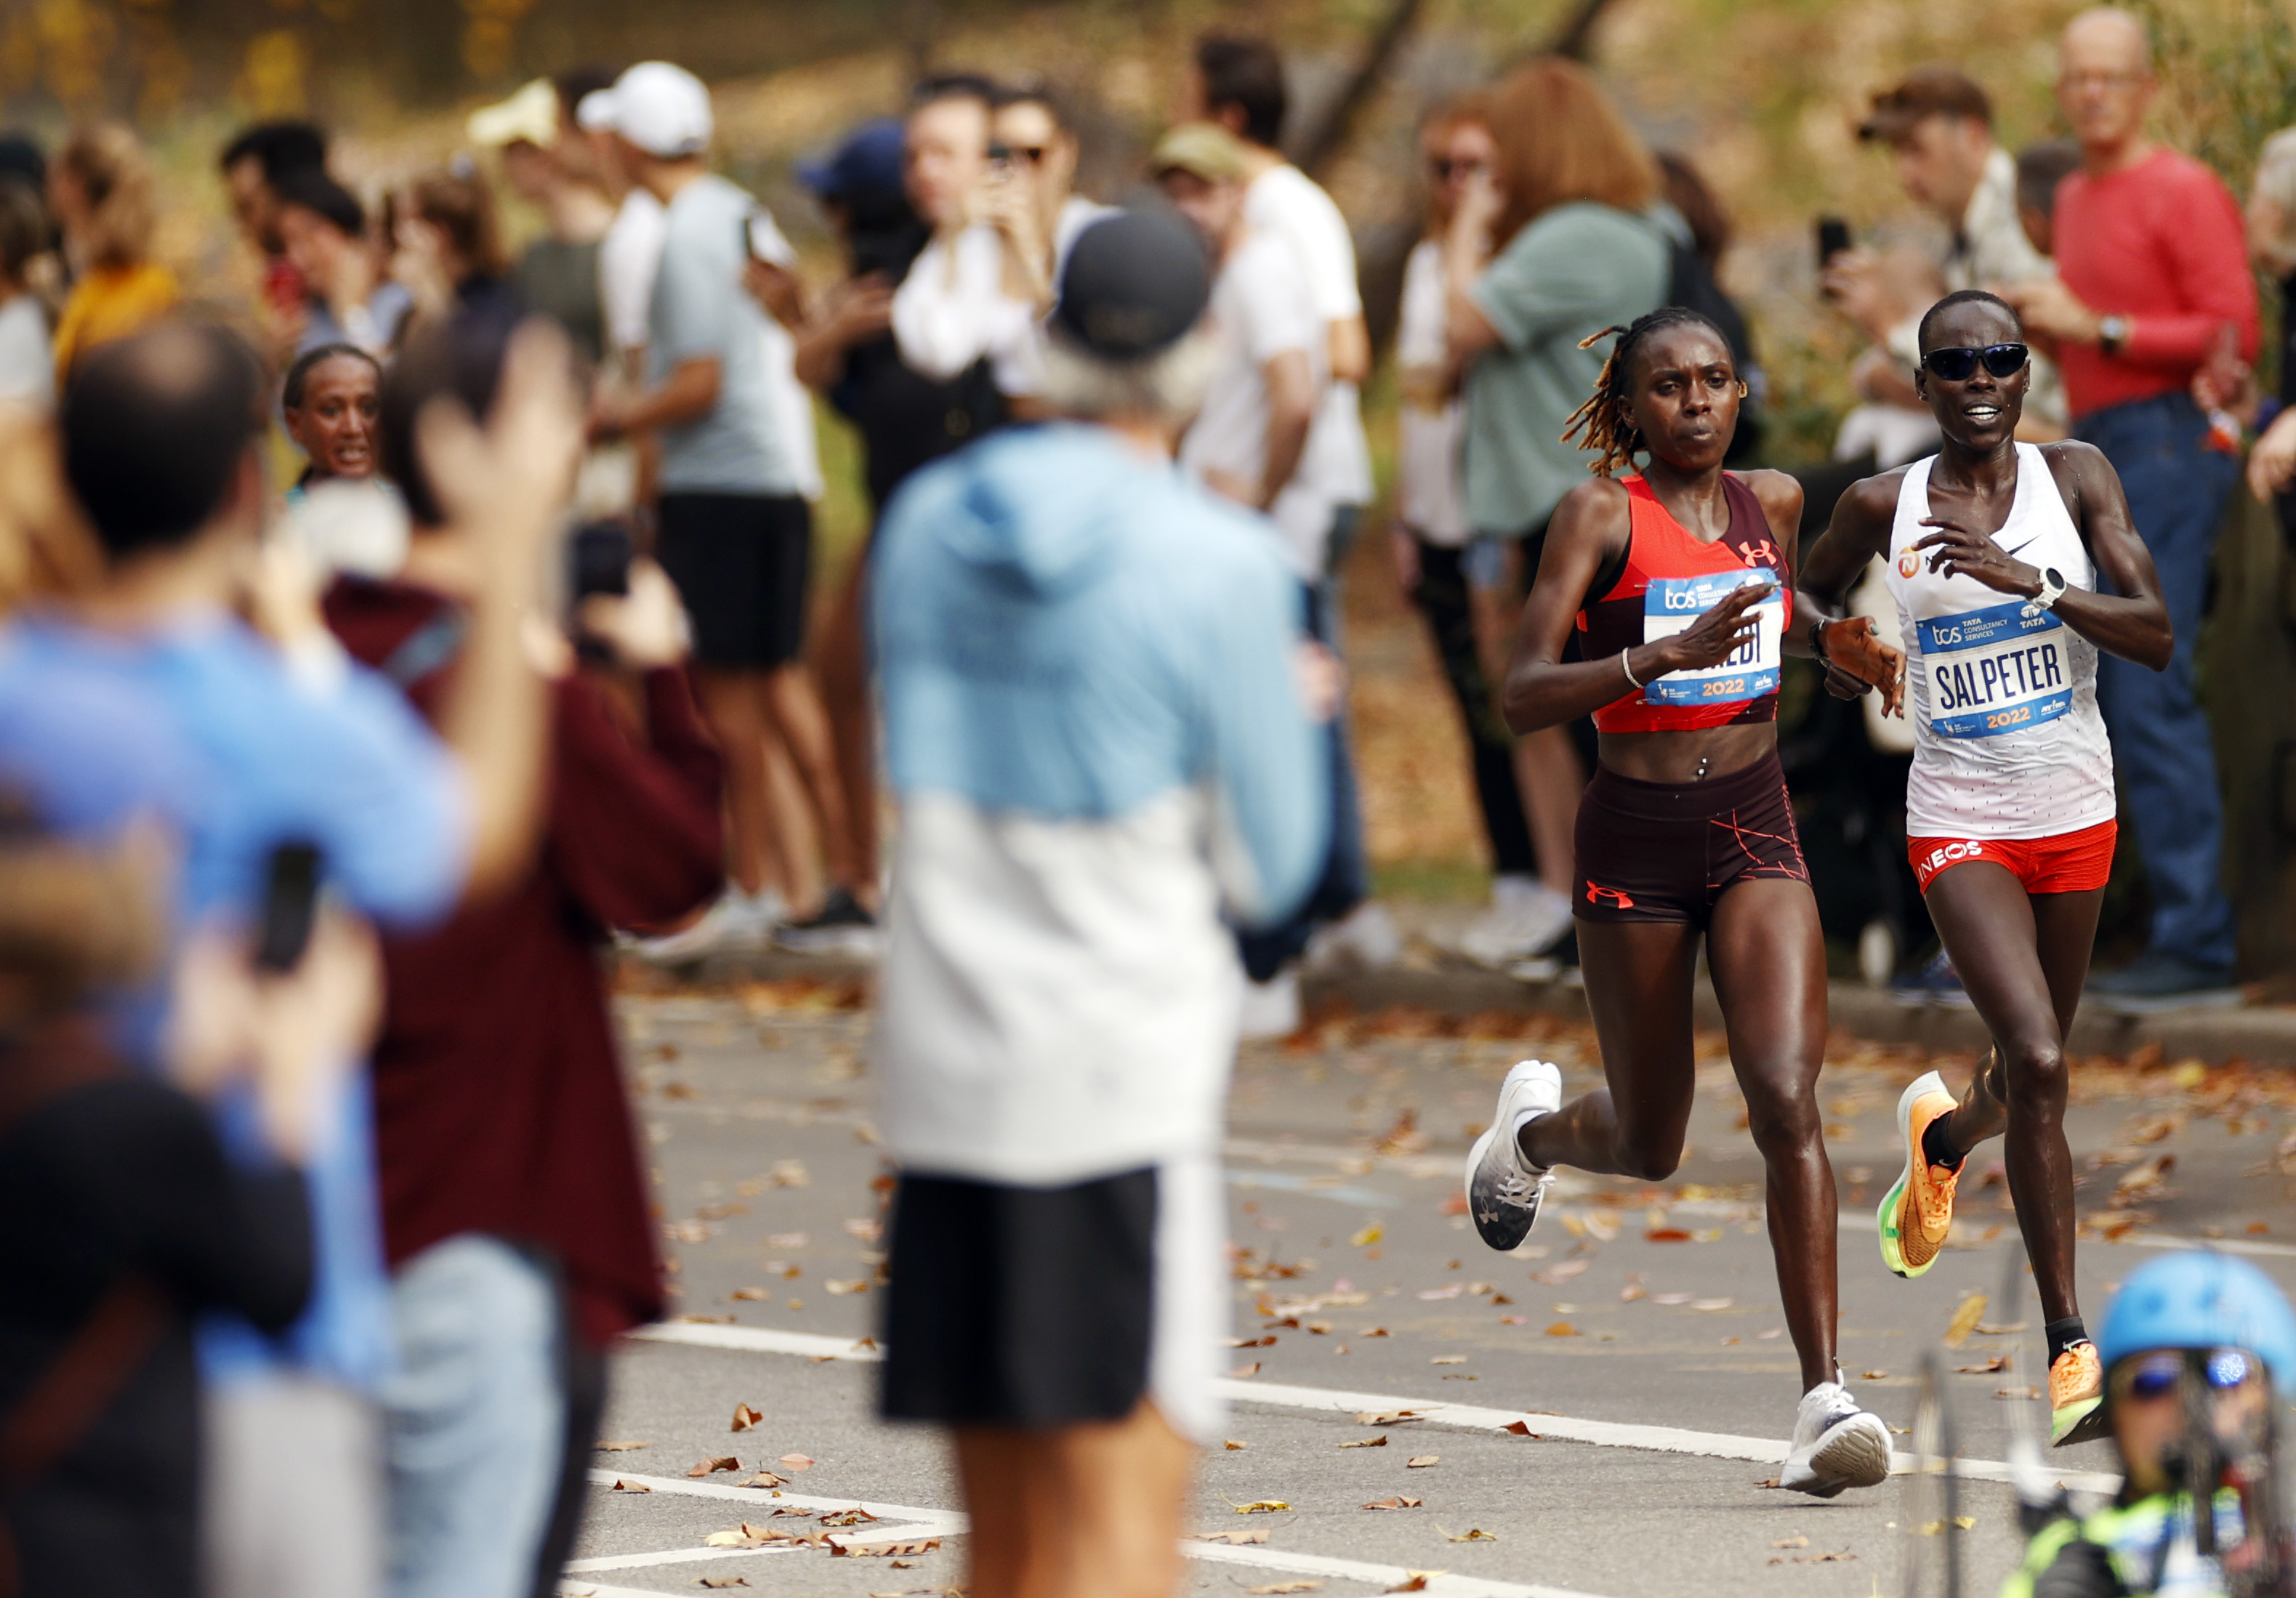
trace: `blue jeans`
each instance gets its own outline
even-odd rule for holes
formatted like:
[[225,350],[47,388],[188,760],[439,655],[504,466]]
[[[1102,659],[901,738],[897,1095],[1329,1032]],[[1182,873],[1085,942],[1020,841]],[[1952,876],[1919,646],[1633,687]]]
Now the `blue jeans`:
[[2188,396],[2180,392],[2105,408],[2080,421],[2078,434],[2103,451],[2120,475],[2136,528],[2150,550],[2176,637],[2172,660],[2163,673],[2105,654],[2100,658],[2099,700],[2112,738],[2125,802],[2147,866],[2152,899],[2150,947],[2209,965],[2231,966],[2235,955],[2234,915],[2222,885],[2223,808],[2209,724],[2196,697],[2194,663],[2215,543],[2240,471],[2236,457],[2205,447],[2208,422]]
[[393,1282],[393,1315],[401,1348],[401,1368],[387,1385],[392,1598],[529,1598],[558,1487],[567,1421],[559,1376],[562,1329],[556,1289],[548,1271],[523,1253],[494,1237],[465,1233],[433,1245],[405,1263]]

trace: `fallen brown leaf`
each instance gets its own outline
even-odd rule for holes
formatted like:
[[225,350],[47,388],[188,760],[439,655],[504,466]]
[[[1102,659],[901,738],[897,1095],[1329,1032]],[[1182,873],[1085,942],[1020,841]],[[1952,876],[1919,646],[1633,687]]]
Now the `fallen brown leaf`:
[[1981,1321],[1988,1301],[1986,1294],[1974,1292],[1962,1300],[1951,1320],[1942,1340],[1946,1348],[1959,1349]]
[[828,1545],[832,1557],[892,1558],[914,1556],[938,1550],[941,1545],[939,1537],[918,1541],[857,1546],[852,1546],[832,1540]]
[[1477,1528],[1471,1528],[1465,1532],[1458,1534],[1450,1534],[1438,1523],[1437,1529],[1452,1543],[1464,1543],[1479,1541],[1498,1541],[1496,1535]]
[[1254,1339],[1227,1339],[1227,1346],[1239,1348],[1260,1348],[1275,1346],[1279,1340],[1272,1334]]
[[1337,1446],[1343,1448],[1381,1447],[1388,1445],[1389,1439],[1386,1435],[1382,1434],[1374,1438],[1350,1440],[1343,1442]]
[[737,1471],[741,1468],[737,1458],[729,1455],[706,1458],[695,1463],[686,1473],[690,1479],[698,1479],[716,1472]]
[[608,1439],[598,1442],[595,1446],[598,1451],[619,1452],[639,1450],[650,1446],[650,1443],[642,1440],[622,1439]]
[[1676,1243],[1692,1241],[1692,1233],[1680,1228],[1669,1226],[1652,1229],[1645,1233],[1645,1242],[1655,1243]]
[[801,1454],[791,1453],[780,1456],[777,1463],[789,1468],[794,1471],[802,1471],[811,1468],[816,1462],[811,1458]]
[[614,1482],[612,1490],[624,1492],[644,1493],[653,1490],[649,1485],[636,1483],[619,1479]]
[[1436,1356],[1430,1359],[1431,1364],[1442,1365],[1466,1364],[1466,1356]]
[[1324,1585],[1318,1580],[1295,1580],[1260,1586],[1246,1589],[1248,1594],[1256,1595],[1299,1594],[1317,1591]]
[[1975,1364],[1956,1367],[1957,1373],[1984,1374],[1999,1373],[2008,1368],[2010,1361],[2005,1355],[1995,1355]]
[[736,1576],[723,1578],[702,1577],[698,1578],[699,1585],[705,1588],[715,1589],[725,1589],[737,1587],[747,1587],[749,1585],[744,1578]]
[[840,1296],[866,1293],[870,1283],[865,1279],[850,1279],[847,1280],[831,1279],[824,1282],[825,1290],[833,1296]]
[[1225,1444],[1225,1449],[1230,1451],[1240,1451],[1247,1448],[1249,1445],[1246,1441],[1235,1439],[1226,1439]]
[[1575,1327],[1566,1321],[1559,1321],[1549,1325],[1546,1330],[1546,1335],[1552,1337],[1573,1337],[1581,1335]]
[[1875,1381],[1887,1379],[1889,1373],[1882,1369],[1868,1369],[1861,1372],[1861,1380]]
[[696,1209],[696,1218],[705,1221],[712,1221],[750,1213],[750,1207],[745,1203],[735,1201],[723,1201],[701,1206]]
[[1365,1426],[1385,1426],[1422,1420],[1423,1416],[1417,1412],[1406,1409],[1392,1412],[1362,1412],[1355,1414],[1356,1424]]
[[1408,1572],[1405,1581],[1384,1591],[1391,1594],[1422,1592],[1428,1590],[1431,1581],[1447,1572],[1440,1570]]
[[1266,1513],[1287,1512],[1292,1506],[1283,1500],[1264,1499],[1239,1505],[1232,1505],[1235,1513],[1242,1514]]
[[1537,1438],[1539,1434],[1533,1432],[1526,1422],[1521,1421],[1516,1421],[1508,1423],[1503,1430],[1513,1435],[1529,1438]]
[[1240,1380],[1251,1378],[1258,1374],[1261,1367],[1259,1362],[1254,1362],[1232,1369],[1227,1373],[1228,1378]]
[[1530,1274],[1532,1280],[1546,1285],[1560,1285],[1580,1274],[1589,1267],[1589,1261],[1581,1258],[1563,1261],[1556,1265]]
[[732,1417],[731,1430],[736,1433],[746,1431],[761,1424],[765,1417],[745,1403],[738,1403]]
[[786,1479],[767,1471],[762,1471],[735,1485],[744,1487],[774,1488],[786,1485]]
[[1357,1335],[1364,1338],[1385,1338],[1390,1336],[1389,1330],[1381,1326],[1374,1326],[1362,1331]]
[[1361,1508],[1371,1511],[1397,1511],[1422,1506],[1422,1499],[1398,1496],[1383,1500],[1364,1504]]
[[734,1291],[729,1296],[733,1300],[747,1300],[757,1301],[768,1299],[772,1297],[769,1291],[761,1287],[742,1287]]
[[1806,1548],[1809,1546],[1810,1539],[1805,1535],[1797,1535],[1787,1538],[1774,1541],[1771,1545],[1775,1548],[1784,1550]]
[[1190,1539],[1222,1543],[1231,1545],[1248,1545],[1267,1543],[1269,1534],[1265,1528],[1226,1532],[1213,1532],[1189,1534]]
[[1431,1455],[1413,1457],[1406,1462],[1406,1468],[1418,1469],[1432,1467],[1439,1463],[1440,1456]]

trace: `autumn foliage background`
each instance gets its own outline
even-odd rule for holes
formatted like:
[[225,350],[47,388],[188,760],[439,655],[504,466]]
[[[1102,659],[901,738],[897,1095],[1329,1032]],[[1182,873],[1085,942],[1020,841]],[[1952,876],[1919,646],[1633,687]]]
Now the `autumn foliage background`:
[[[906,85],[923,65],[1042,75],[1074,99],[1086,134],[1086,187],[1113,196],[1135,180],[1136,157],[1172,112],[1193,36],[1218,26],[1271,36],[1294,62],[1300,102],[1294,127],[1314,126],[1395,13],[1399,0],[1269,0],[1248,6],[1183,0],[1005,5],[981,0],[656,0],[639,7],[614,0],[0,0],[0,86],[8,122],[53,139],[77,118],[123,117],[151,139],[165,174],[160,250],[201,298],[226,310],[252,301],[253,264],[229,232],[213,156],[234,127],[255,115],[311,115],[337,135],[339,175],[368,193],[454,156],[466,110],[537,73],[580,62],[669,57],[697,69],[718,87],[722,164],[769,204],[826,281],[837,262],[791,168],[861,117],[898,109]],[[2013,148],[2057,131],[2051,95],[2054,37],[2078,0],[1609,0],[1589,35],[1588,56],[1652,141],[1691,154],[1739,223],[1724,278],[1749,307],[1776,397],[1771,464],[1820,457],[1849,399],[1844,377],[1857,336],[1816,299],[1809,225],[1821,212],[1846,216],[1862,237],[1942,243],[1904,204],[1884,156],[1857,144],[1852,129],[1868,95],[1921,61],[1956,61],[1993,94],[2004,141]],[[1391,885],[1464,886],[1481,865],[1481,847],[1440,676],[1384,573],[1382,537],[1361,540],[1349,594],[1371,848]],[[1418,221],[1410,129],[1425,107],[1556,37],[1585,0],[1419,0],[1406,36],[1322,176],[1357,227],[1370,280],[1399,258]],[[2242,184],[2263,135],[2296,119],[2296,0],[2137,0],[2161,45],[2161,132]],[[822,514],[824,582],[857,543],[863,524],[847,436],[831,424],[823,441],[833,489]],[[1368,396],[1383,479],[1394,439],[1391,381]],[[505,216],[513,237],[537,224],[513,206]],[[1371,281],[1374,325],[1390,284]]]

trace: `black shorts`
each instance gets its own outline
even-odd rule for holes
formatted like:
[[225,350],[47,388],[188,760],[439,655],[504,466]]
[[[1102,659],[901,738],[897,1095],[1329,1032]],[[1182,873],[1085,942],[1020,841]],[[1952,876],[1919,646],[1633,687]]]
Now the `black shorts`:
[[1759,878],[1808,879],[1782,769],[1774,751],[1742,769],[1700,783],[1654,783],[1625,777],[1599,764],[1580,803],[1574,831],[1577,881],[1573,909],[1578,919],[1591,922],[1666,922],[1707,927],[1721,894],[1740,881]]
[[693,626],[695,663],[709,668],[775,668],[800,659],[804,643],[812,537],[809,504],[800,496],[665,492],[659,504],[658,559],[677,589]]
[[1066,1187],[1033,1189],[950,1178],[911,1176],[901,1178],[891,1218],[882,1408],[886,1419],[957,1425],[1052,1426],[1119,1419],[1130,1414],[1148,1389],[1158,1292],[1158,1169],[1150,1168]]

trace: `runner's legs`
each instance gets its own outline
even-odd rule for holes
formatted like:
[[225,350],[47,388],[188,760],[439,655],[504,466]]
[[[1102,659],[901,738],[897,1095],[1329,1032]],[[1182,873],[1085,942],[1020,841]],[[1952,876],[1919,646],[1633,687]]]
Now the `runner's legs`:
[[1962,1151],[2005,1130],[2005,1160],[2011,1194],[2046,1317],[2052,1321],[2079,1315],[2073,1267],[2075,1220],[2070,1154],[2062,1125],[2068,1084],[2062,1045],[2086,980],[2103,889],[2029,896],[2014,873],[1991,862],[1970,861],[1939,873],[1927,889],[1925,903],[1972,1002],[1995,1039],[1996,1059],[1974,1076],[1944,1135]]
[[1734,1068],[1747,1105],[1750,1131],[1766,1163],[1768,1224],[1784,1311],[1800,1357],[1805,1389],[1836,1380],[1838,1216],[1836,1192],[1815,1089],[1823,1063],[1827,1020],[1824,950],[1815,900],[1807,881],[1775,878],[1744,879],[1724,893],[1717,905],[1708,945],[1710,966],[1725,1020]]
[[[1770,1226],[1785,1314],[1800,1355],[1805,1388],[1835,1380],[1836,1201],[1815,1093],[1826,1028],[1823,949],[1814,898],[1801,881],[1745,879],[1724,893],[1715,910],[1709,955],[1751,1129],[1767,1167]],[[1699,930],[1689,924],[1660,922],[1577,922],[1587,991],[1608,1085],[1524,1126],[1520,1146],[1530,1163],[1661,1181],[1679,1164],[1694,1087],[1692,993]]]

